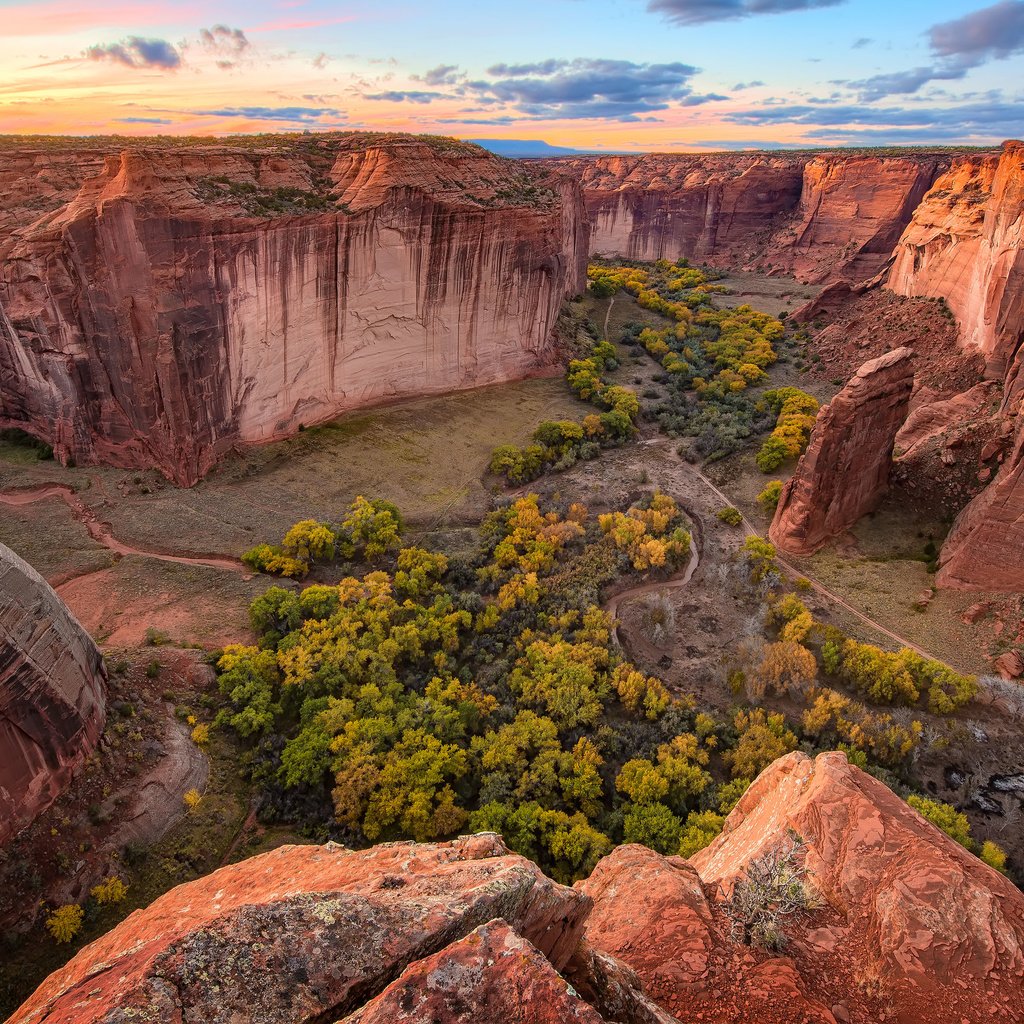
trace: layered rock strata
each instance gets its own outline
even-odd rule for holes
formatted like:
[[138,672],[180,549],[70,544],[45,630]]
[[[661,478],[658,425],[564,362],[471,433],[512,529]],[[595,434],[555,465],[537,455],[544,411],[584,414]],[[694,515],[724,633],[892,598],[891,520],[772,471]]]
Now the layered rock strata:
[[0,543],[0,845],[47,807],[58,795],[96,745],[105,721],[105,672],[98,648],[52,589],[24,560]]
[[861,517],[875,508],[887,490],[895,439],[906,418],[914,382],[913,356],[909,348],[900,348],[865,363],[837,396],[819,411],[808,445],[791,478],[785,483],[769,532],[770,540],[782,551],[796,555],[810,554],[854,525]]
[[715,265],[745,264],[815,282],[837,279],[856,281],[874,276],[884,267],[922,197],[949,161],[942,153],[921,153],[892,158],[839,153],[808,155],[752,154],[656,155],[556,159],[548,163],[568,169],[580,179],[592,223],[591,250],[595,253],[645,260],[686,258]]
[[[109,156],[68,201],[64,165],[41,216],[22,203],[18,223],[0,238],[0,425],[20,427],[50,443],[63,461],[158,468],[180,484],[193,484],[232,446],[276,439],[350,409],[398,397],[438,393],[522,377],[553,358],[553,328],[563,298],[583,288],[588,232],[578,185],[563,175],[497,158],[470,144],[396,136],[347,135],[246,146],[221,144],[129,149]],[[0,162],[12,193],[34,169],[23,152]]]
[[[637,846],[621,847],[599,863],[592,876],[571,889],[554,883],[488,833],[425,847],[403,842],[352,853],[336,847],[284,847],[178,887],[86,948],[47,980],[10,1019],[9,1024],[134,1020],[279,1024],[389,1021],[482,1024],[619,1021],[623,1024],[779,1024],[833,1024],[884,1019],[899,1024],[1016,1024],[1024,1019],[1020,982],[1024,968],[1024,897],[1008,881],[947,837],[876,780],[848,764],[845,755],[792,753],[766,769],[731,812],[720,837],[688,862]],[[748,942],[735,925],[736,889],[766,864],[783,864],[802,894],[801,907],[779,921],[781,953]]]
[[887,287],[901,295],[943,298],[960,324],[962,344],[983,354],[991,379],[1007,380],[1007,400],[1024,386],[1019,360],[1024,333],[1024,142],[1007,142],[999,155],[977,155],[958,158],[925,196],[898,243]]

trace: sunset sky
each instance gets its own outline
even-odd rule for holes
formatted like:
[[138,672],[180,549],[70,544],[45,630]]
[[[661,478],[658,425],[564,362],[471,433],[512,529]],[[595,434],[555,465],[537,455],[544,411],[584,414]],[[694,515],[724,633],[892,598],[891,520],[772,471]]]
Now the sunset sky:
[[347,2],[343,0],[116,0],[98,5],[76,0],[0,0],[0,133],[200,134],[364,127],[450,134],[466,138],[542,139],[552,144],[590,150],[729,148],[766,145],[864,145],[918,143],[992,143],[1024,134],[1024,0],[1008,0],[988,6],[953,0],[520,0],[516,3],[469,0]]

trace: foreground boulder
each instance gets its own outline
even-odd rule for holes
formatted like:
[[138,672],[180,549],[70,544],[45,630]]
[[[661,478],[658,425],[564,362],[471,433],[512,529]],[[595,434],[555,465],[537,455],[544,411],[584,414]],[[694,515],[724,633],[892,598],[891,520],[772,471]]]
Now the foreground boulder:
[[913,386],[912,351],[903,346],[864,364],[844,388],[830,403],[820,410],[808,446],[791,479],[784,485],[769,533],[770,539],[781,551],[798,555],[811,554],[855,524],[862,516],[875,509],[888,487],[895,438],[906,418]]
[[[85,949],[46,981],[7,1023],[230,1022],[234,1024],[555,1024],[697,1024],[1020,1024],[1024,1018],[1024,894],[919,816],[908,804],[835,752],[813,759],[795,752],[770,765],[738,803],[719,838],[689,861],[633,845],[618,848],[572,889],[555,883],[489,833],[434,845],[395,843],[353,853],[335,846],[282,848],[174,889]],[[785,866],[787,891],[799,895],[787,912],[755,887],[767,865]],[[753,891],[756,911],[775,916],[771,943],[754,942],[739,910]]]
[[51,587],[22,558],[0,543],[0,845],[53,802],[97,743],[105,720],[106,681],[102,658],[95,644]]
[[346,1018],[343,1024],[436,1024],[441,1021],[470,1020],[478,1024],[599,1024],[604,1018],[574,993],[541,953],[503,921],[492,921],[432,956],[413,964],[392,984],[360,1010]]
[[9,1024],[132,1020],[138,1022],[329,1022],[359,1008],[411,964],[440,951],[495,918],[502,918],[558,969],[568,961],[578,942],[590,901],[583,895],[547,879],[533,863],[509,853],[497,837],[485,834],[439,845],[390,844],[354,854],[336,846],[284,847],[173,889],[90,945],[48,979],[12,1017]]

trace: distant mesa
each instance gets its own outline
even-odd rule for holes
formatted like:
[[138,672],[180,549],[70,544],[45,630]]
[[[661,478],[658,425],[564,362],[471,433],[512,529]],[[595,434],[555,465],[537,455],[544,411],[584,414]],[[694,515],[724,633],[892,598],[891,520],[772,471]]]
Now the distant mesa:
[[482,147],[499,156],[514,158],[537,158],[576,155],[580,155],[588,151],[553,145],[541,140],[493,139],[482,138],[466,140]]

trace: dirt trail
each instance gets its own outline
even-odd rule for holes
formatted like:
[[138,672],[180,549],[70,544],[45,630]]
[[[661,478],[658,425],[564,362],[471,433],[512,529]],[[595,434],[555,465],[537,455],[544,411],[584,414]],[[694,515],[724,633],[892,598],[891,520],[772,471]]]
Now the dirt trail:
[[[914,651],[923,657],[945,664],[941,659],[901,636],[893,632],[854,607],[841,597],[782,558],[776,556],[776,562],[787,575],[794,578],[801,577],[808,580],[813,590],[853,615],[865,624],[897,643]],[[690,466],[693,473],[716,495],[727,505],[733,505],[727,496],[718,488],[696,467]],[[744,514],[742,521],[745,536],[758,535],[758,532]]]
[[606,342],[608,339],[608,332],[610,315],[616,299],[612,297],[607,309],[604,322],[604,330],[603,337]]
[[21,507],[52,498],[58,498],[67,505],[74,519],[84,525],[90,537],[95,541],[120,556],[132,555],[186,565],[200,565],[243,572],[245,568],[239,560],[224,556],[188,556],[134,547],[114,538],[110,524],[101,521],[85,504],[69,486],[58,484],[46,484],[26,489],[0,492],[0,504],[12,507]]

